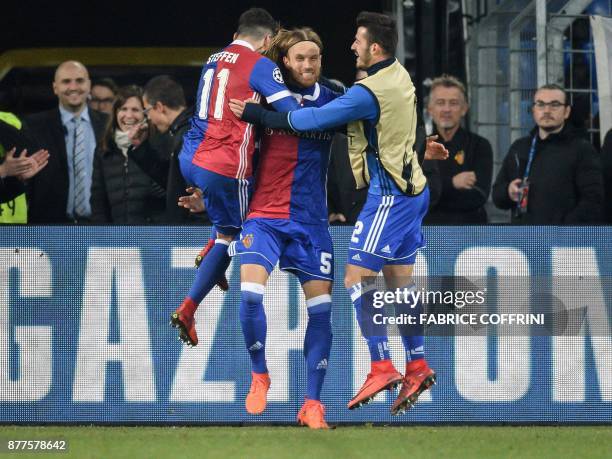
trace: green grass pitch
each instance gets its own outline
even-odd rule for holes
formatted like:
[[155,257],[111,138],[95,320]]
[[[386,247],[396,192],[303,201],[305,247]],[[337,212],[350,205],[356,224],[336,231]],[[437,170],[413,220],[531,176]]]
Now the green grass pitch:
[[60,437],[68,441],[69,451],[64,453],[39,452],[35,453],[20,452],[0,453],[0,458],[7,457],[23,458],[28,457],[42,459],[46,457],[69,458],[250,458],[376,458],[380,459],[401,458],[451,458],[455,459],[468,458],[612,458],[612,426],[550,427],[443,426],[439,427],[411,426],[396,427],[342,426],[330,431],[313,431],[305,428],[264,426],[260,427],[101,427],[95,426],[73,427],[32,427],[0,426],[0,439],[50,439]]

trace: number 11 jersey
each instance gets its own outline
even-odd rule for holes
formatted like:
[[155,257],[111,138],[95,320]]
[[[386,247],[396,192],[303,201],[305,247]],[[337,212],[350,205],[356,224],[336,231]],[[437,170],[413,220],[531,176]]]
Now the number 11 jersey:
[[203,68],[198,87],[196,107],[189,131],[185,134],[183,148],[180,154],[183,160],[188,159],[193,163],[205,169],[227,177],[242,179],[252,177],[252,159],[254,148],[254,138],[253,125],[237,119],[228,106],[229,99],[252,99],[259,101],[262,97],[278,111],[290,111],[298,108],[297,103],[285,85],[281,72],[274,62],[255,51],[249,42],[236,39],[226,48],[210,56]]

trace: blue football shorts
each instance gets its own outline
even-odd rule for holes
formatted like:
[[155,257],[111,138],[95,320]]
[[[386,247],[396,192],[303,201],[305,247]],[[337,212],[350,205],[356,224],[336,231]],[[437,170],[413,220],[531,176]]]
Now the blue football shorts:
[[181,159],[179,163],[185,181],[192,186],[196,186],[202,190],[207,213],[217,232],[223,234],[233,236],[239,233],[243,222],[247,215],[249,201],[253,190],[253,179],[239,179],[227,177],[208,170],[192,163],[187,159]]
[[349,246],[348,263],[378,272],[386,265],[407,265],[414,264],[418,250],[426,246],[424,235],[421,229],[422,221],[427,212],[429,203],[429,191],[427,187],[422,193],[416,196],[368,194],[367,199],[355,225]]
[[229,256],[240,256],[241,264],[256,264],[265,267],[268,273],[272,271],[278,262],[280,269],[293,273],[297,276],[301,284],[311,280],[324,280],[333,281],[333,244],[327,223],[321,224],[308,224],[285,219],[258,218],[251,218],[244,222],[242,231],[239,238],[230,245]]

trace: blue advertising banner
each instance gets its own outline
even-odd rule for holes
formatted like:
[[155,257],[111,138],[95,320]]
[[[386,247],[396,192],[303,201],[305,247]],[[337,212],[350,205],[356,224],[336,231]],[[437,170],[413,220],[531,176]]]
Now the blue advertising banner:
[[[229,266],[230,290],[226,294],[215,288],[203,302],[196,315],[200,344],[193,349],[182,345],[167,321],[188,291],[195,273],[192,260],[209,236],[209,228],[191,227],[4,227],[0,233],[0,423],[188,423],[293,422],[305,396],[306,376],[302,347],[307,317],[304,298],[296,278],[276,270],[269,280],[264,301],[268,322],[267,360],[272,381],[267,411],[259,417],[247,415],[243,402],[250,385],[250,366],[238,319],[240,299],[238,262]],[[589,307],[599,310],[598,323],[587,313],[582,333],[569,336],[432,336],[426,338],[427,360],[438,374],[438,384],[420,398],[415,407],[397,418],[388,413],[395,394],[382,394],[372,404],[355,411],[346,410],[346,403],[360,387],[369,369],[369,356],[342,281],[352,227],[335,227],[330,230],[334,239],[336,284],[333,291],[333,346],[323,393],[328,422],[431,423],[521,423],[538,422],[565,423],[612,422],[612,339],[610,320],[612,292],[608,283],[596,281],[612,275],[612,228],[500,227],[426,227],[427,248],[418,255],[416,270],[418,276],[521,276],[548,280],[548,284],[534,283],[526,293],[526,301],[533,307],[542,287],[561,300],[581,298],[581,289],[556,289],[569,276],[596,279],[585,284]],[[404,366],[400,337],[390,337],[393,358],[400,371]]]

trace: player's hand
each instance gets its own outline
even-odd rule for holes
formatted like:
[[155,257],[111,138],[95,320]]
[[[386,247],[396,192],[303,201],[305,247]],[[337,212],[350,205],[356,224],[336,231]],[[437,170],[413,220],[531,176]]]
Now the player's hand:
[[426,138],[426,147],[424,159],[429,160],[444,160],[448,158],[449,154],[448,150],[444,146],[444,145],[435,141],[438,139],[438,135],[433,135]]
[[148,124],[145,119],[143,122],[133,125],[128,131],[128,138],[133,147],[137,148],[147,139],[149,128]]
[[19,157],[15,157],[16,148],[13,148],[6,153],[4,162],[0,166],[0,177],[6,177],[19,176],[27,171],[31,167],[31,163],[27,157],[27,150],[24,149]]
[[453,186],[457,189],[472,189],[476,182],[476,174],[472,171],[465,171],[467,172],[462,172],[454,176],[452,179]]
[[179,197],[178,202],[178,206],[188,209],[192,213],[199,213],[204,212],[205,208],[202,191],[196,187],[189,187],[185,190],[189,195]]
[[48,150],[42,149],[36,152],[32,155],[26,158],[29,162],[29,168],[23,173],[17,176],[22,181],[32,178],[34,176],[48,164],[49,156]]
[[519,202],[520,192],[520,188],[522,181],[522,179],[518,178],[509,183],[508,190],[508,194],[511,200],[515,202]]
[[229,106],[231,110],[238,119],[241,119],[245,108],[247,103],[256,103],[258,102],[253,99],[248,99],[243,101],[236,99],[230,99],[229,104]]
[[330,224],[335,222],[346,223],[346,217],[341,213],[333,213],[329,214],[328,220]]

